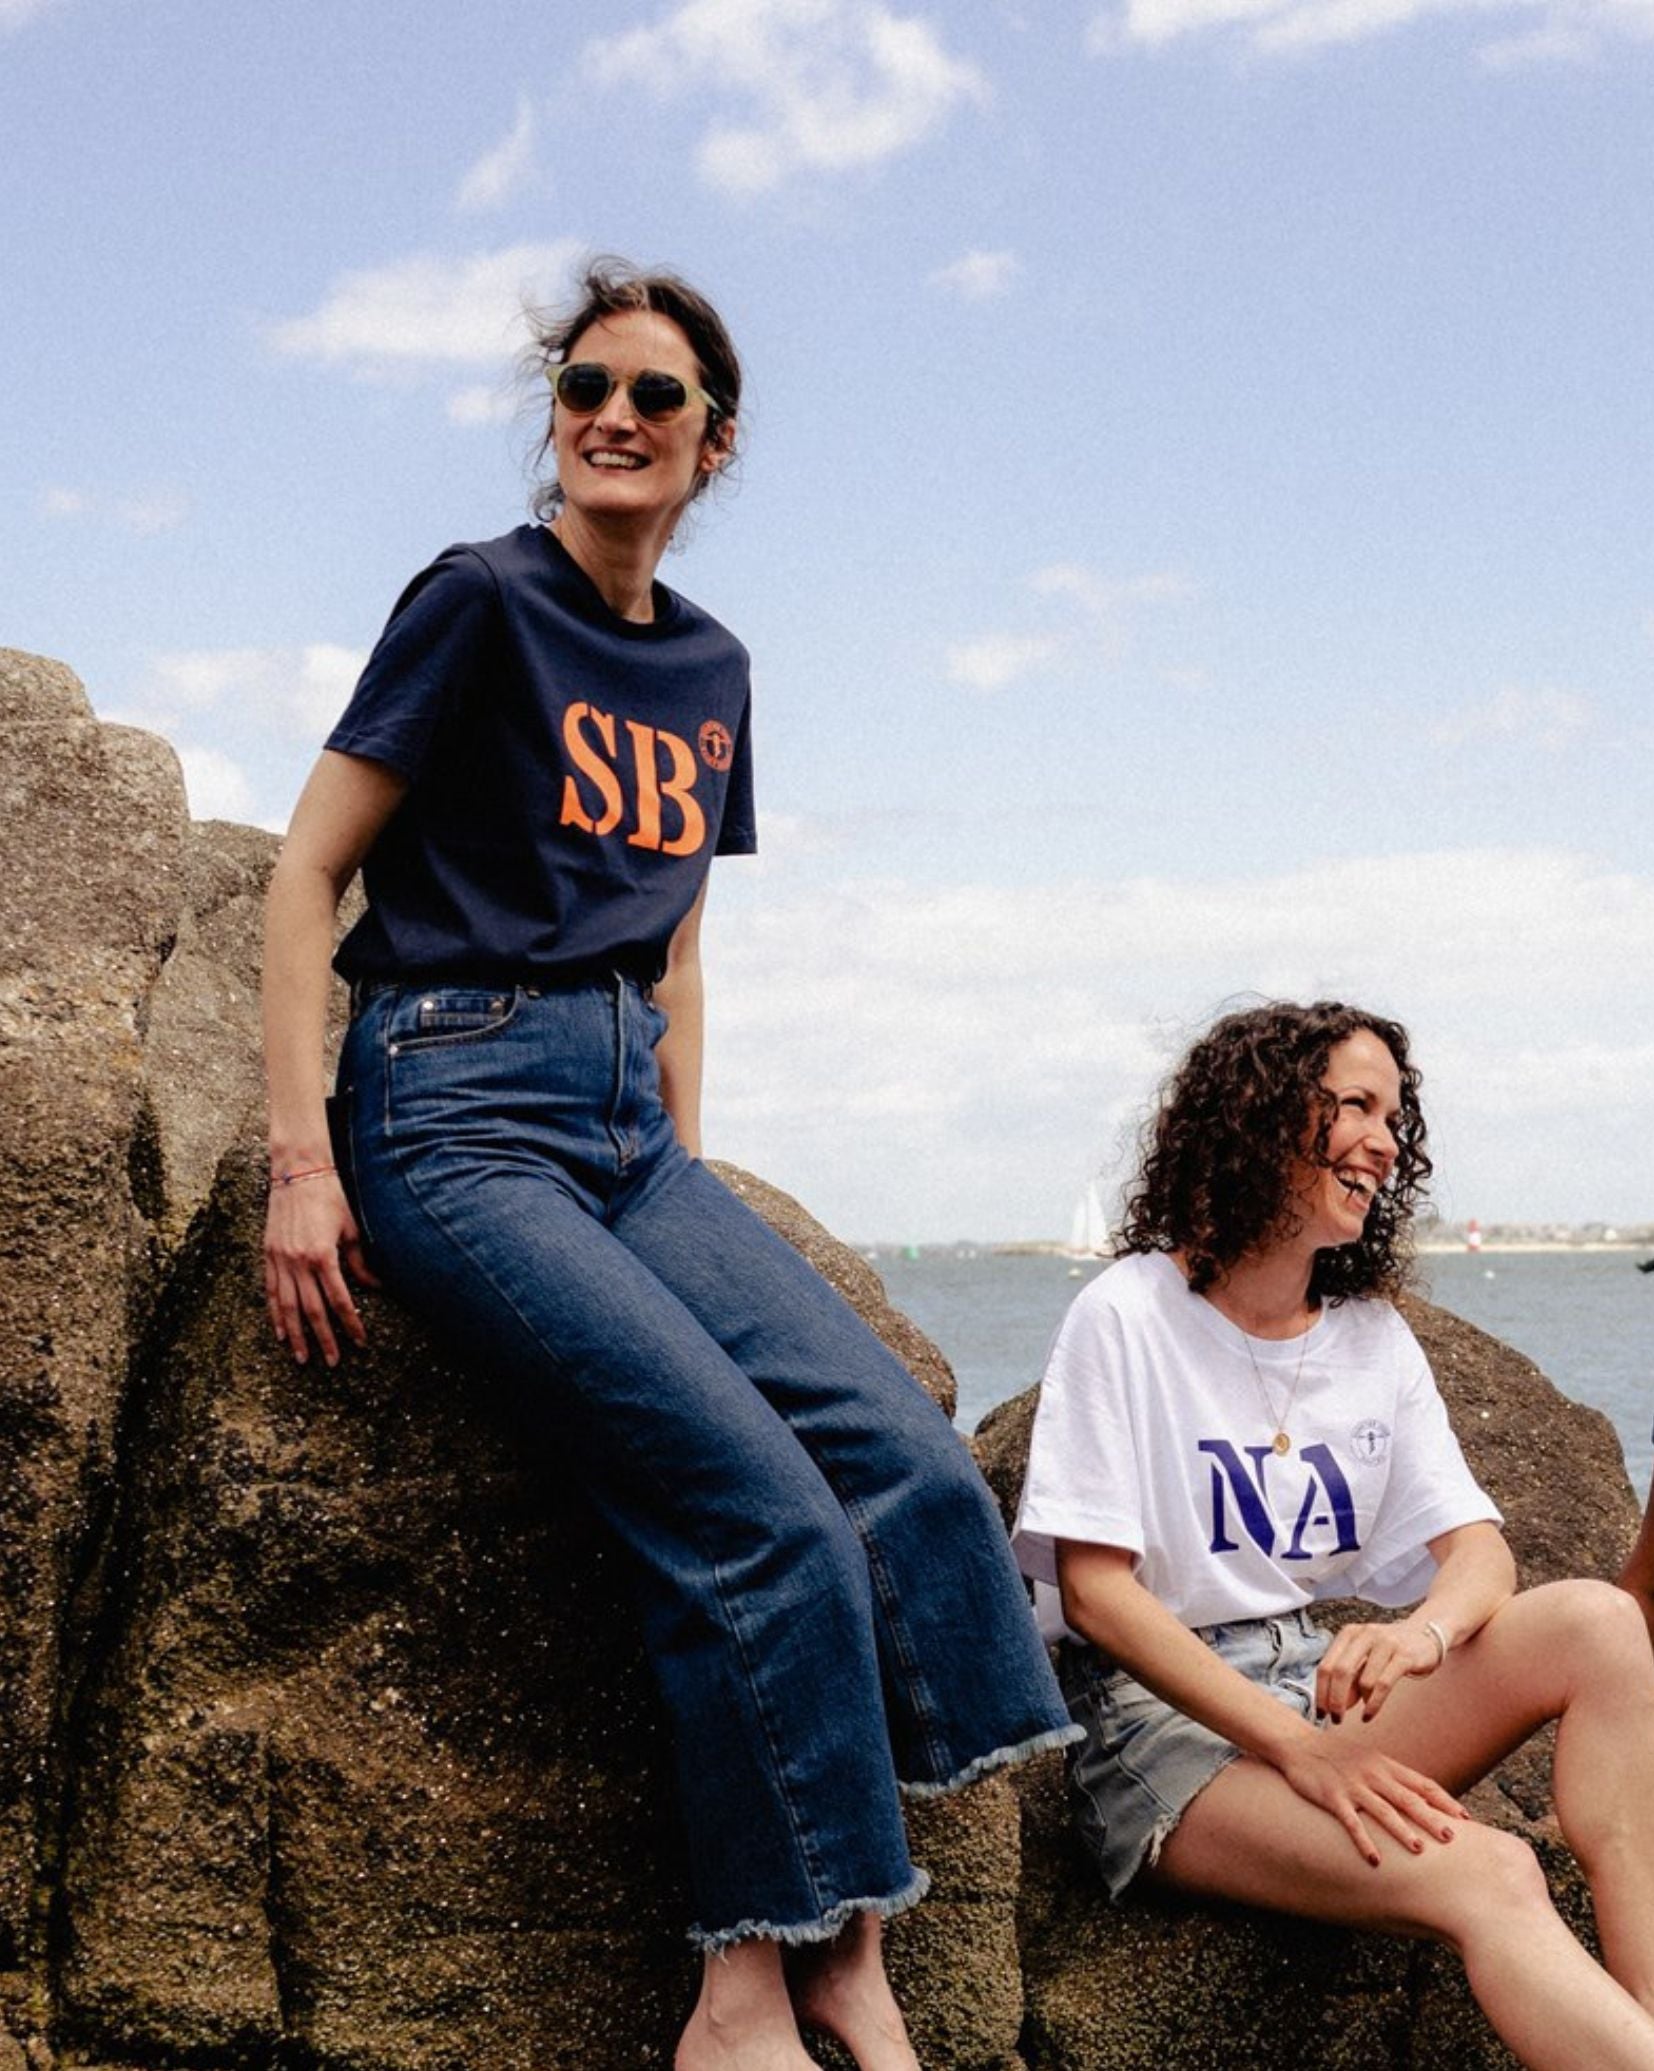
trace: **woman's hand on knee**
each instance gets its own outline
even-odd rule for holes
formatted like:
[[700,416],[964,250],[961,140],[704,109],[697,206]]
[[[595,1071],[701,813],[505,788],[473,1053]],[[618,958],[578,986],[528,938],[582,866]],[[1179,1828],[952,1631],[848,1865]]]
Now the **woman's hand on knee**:
[[1335,1636],[1319,1666],[1316,1685],[1316,1709],[1337,1722],[1358,1705],[1365,1720],[1375,1719],[1394,1686],[1404,1678],[1433,1674],[1445,1658],[1446,1644],[1420,1624],[1404,1623],[1347,1624]]
[[1420,1853],[1428,1843],[1450,1841],[1456,1824],[1469,1817],[1457,1800],[1432,1778],[1363,1743],[1356,1727],[1344,1731],[1324,1730],[1295,1744],[1277,1766],[1299,1796],[1336,1817],[1365,1861],[1376,1868],[1381,1860],[1375,1836],[1385,1832],[1413,1853]]
[[338,1330],[358,1346],[365,1344],[365,1331],[345,1274],[366,1285],[378,1284],[363,1256],[361,1234],[338,1180],[327,1174],[299,1184],[273,1187],[267,1217],[264,1253],[266,1305],[276,1337],[301,1364],[308,1360],[311,1335],[329,1367],[338,1363]]

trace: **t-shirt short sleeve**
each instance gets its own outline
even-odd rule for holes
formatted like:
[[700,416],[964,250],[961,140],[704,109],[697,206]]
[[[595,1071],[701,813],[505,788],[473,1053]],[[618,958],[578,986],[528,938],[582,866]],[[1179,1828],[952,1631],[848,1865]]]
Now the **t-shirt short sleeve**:
[[1389,1439],[1394,1460],[1375,1527],[1348,1579],[1364,1599],[1386,1607],[1414,1604],[1427,1589],[1435,1567],[1427,1543],[1446,1532],[1474,1522],[1502,1523],[1500,1512],[1471,1474],[1421,1346],[1398,1314],[1387,1312],[1400,1337],[1404,1372],[1395,1403],[1395,1428]]
[[499,609],[495,577],[481,558],[463,548],[451,548],[413,579],[398,600],[343,715],[325,744],[329,749],[382,763],[410,782],[420,774],[440,720],[457,691],[484,678],[499,637]]
[[718,855],[743,855],[756,853],[757,841],[751,738],[750,694],[737,731],[721,820],[714,853]]
[[1145,1549],[1144,1521],[1137,1466],[1137,1450],[1127,1389],[1121,1315],[1096,1284],[1071,1306],[1054,1342],[1042,1383],[1013,1543],[1022,1571],[1037,1583],[1057,1583],[1055,1544],[1059,1539],[1121,1547],[1140,1557]]

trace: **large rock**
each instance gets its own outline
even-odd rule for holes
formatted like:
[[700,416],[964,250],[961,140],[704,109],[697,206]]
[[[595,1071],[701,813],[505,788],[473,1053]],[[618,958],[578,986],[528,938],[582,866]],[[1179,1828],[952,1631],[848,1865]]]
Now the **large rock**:
[[[258,910],[276,843],[253,829],[188,825],[176,761],[159,741],[96,723],[75,680],[57,665],[10,654],[0,666],[5,728],[0,797],[7,961],[0,971],[6,1185],[1,1190],[0,1597],[0,2071],[63,2059],[111,2071],[209,2071],[300,2060],[319,2071],[616,2070],[664,2063],[696,1982],[662,1730],[618,1565],[548,1431],[510,1422],[485,1371],[461,1370],[386,1300],[364,1299],[373,1342],[335,1370],[296,1367],[271,1344],[259,1289],[263,1193],[256,1013]],[[1014,1921],[1021,1867],[1019,1806],[1004,1779],[913,1814],[914,1851],[936,1878],[931,1902],[892,1927],[891,1951],[927,2061],[971,2071],[1014,2071],[1022,2007]],[[727,1168],[722,1174],[848,1295],[949,1409],[953,1380],[937,1349],[888,1305],[875,1275],[785,1196]]]
[[[188,823],[176,760],[159,741],[96,722],[76,681],[58,664],[0,653],[0,1794],[0,2071],[240,2071],[292,2063],[317,2071],[628,2071],[664,2063],[695,1982],[661,1727],[618,1566],[548,1433],[509,1421],[485,1371],[460,1369],[385,1300],[366,1299],[372,1345],[334,1370],[295,1367],[270,1344],[260,1295],[256,913],[276,845],[256,830]],[[931,2071],[1047,2071],[1274,2062],[1282,2033],[1327,2064],[1494,2063],[1456,1965],[1398,1945],[1153,1904],[1110,1915],[1068,1843],[1053,1760],[912,1815],[914,1852],[936,1878],[932,1900],[892,1926],[890,1959]],[[1526,1362],[1436,1311],[1418,1317],[1475,1464],[1506,1508],[1527,1576],[1614,1568],[1634,1519],[1619,1454],[1603,1421],[1564,1404]],[[947,1407],[953,1382],[937,1349],[889,1305],[874,1273],[783,1195],[727,1168],[722,1175],[841,1289]],[[1537,1840],[1568,1903],[1581,1892],[1549,1821],[1543,1763],[1524,1756],[1483,1789],[1483,1808]],[[1004,1500],[1019,1479],[1032,1403],[1028,1397],[991,1421],[982,1454]]]
[[[253,1160],[237,1155],[222,1171],[207,1232],[148,1365],[148,1407],[122,1469],[122,1506],[111,1551],[110,1651],[81,1715],[78,1751],[83,1800],[66,1859],[64,2002],[80,2025],[137,2053],[240,2051],[293,2038],[338,2066],[433,2071],[485,2062],[499,2071],[662,2064],[694,1984],[681,1930],[687,1912],[660,1722],[616,1562],[549,1430],[511,1422],[487,1372],[460,1369],[385,1299],[363,1298],[371,1346],[336,1369],[294,1366],[272,1346],[258,1285],[263,1183]],[[1021,2013],[1014,1926],[1019,1864],[1016,1804],[1003,1783],[916,1820],[915,1848],[937,1873],[937,1898],[893,1933],[897,1965],[922,1978],[917,2020],[961,2067],[1010,2064]],[[829,1241],[789,1202],[782,1226]]]
[[[1399,2071],[1420,2065],[1468,2071],[1508,2071],[1512,2063],[1473,2003],[1457,1960],[1431,1947],[1234,1909],[1208,1908],[1149,1890],[1111,1908],[1069,1830],[1059,1765],[1046,1762],[1018,1780],[1024,1808],[1024,1878],[1021,1923],[1027,2017],[1022,2043],[1030,2071],[1257,2071],[1278,2065],[1285,2035],[1295,2058],[1337,2071]],[[1564,1399],[1530,1361],[1450,1313],[1416,1300],[1404,1306],[1434,1368],[1473,1472],[1500,1504],[1524,1584],[1617,1571],[1638,1518],[1617,1438],[1604,1415]],[[1466,1801],[1477,1815],[1526,1838],[1537,1850],[1563,1912],[1590,1939],[1590,1897],[1550,1813],[1548,1731],[1497,1769]],[[1020,1490],[1037,1396],[1033,1389],[991,1413],[977,1433],[976,1453],[1009,1521]]]
[[0,661],[0,1172],[0,1704],[0,1972],[29,1970],[43,1951],[53,1807],[61,1780],[57,1727],[78,1663],[63,1653],[92,1527],[113,1483],[118,1422],[138,1324],[155,1291],[144,1220],[134,1207],[132,1174],[146,1133],[142,1041],[149,997],[176,923],[187,822],[181,776],[171,750],[145,735],[97,725],[77,680],[62,666],[3,650]]

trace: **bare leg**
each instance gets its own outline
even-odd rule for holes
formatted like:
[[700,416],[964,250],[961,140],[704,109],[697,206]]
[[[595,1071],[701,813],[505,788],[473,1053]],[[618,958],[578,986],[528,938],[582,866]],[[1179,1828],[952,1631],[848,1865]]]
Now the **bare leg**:
[[835,1940],[787,1952],[799,2019],[806,2025],[827,2032],[849,2049],[861,2071],[920,2071],[883,1966],[881,1919],[870,1913],[859,1913]]
[[1536,1860],[1522,1841],[1471,1822],[1459,1827],[1449,1843],[1430,1842],[1417,1856],[1381,1834],[1379,1867],[1370,1868],[1332,1817],[1296,1795],[1279,1773],[1250,1757],[1228,1766],[1193,1802],[1162,1851],[1156,1876],[1181,1888],[1324,1920],[1443,1940],[1461,1953],[1473,1992],[1496,2031],[1529,2071],[1654,2071],[1654,2019],[1588,1955],[1555,1911]]
[[801,2041],[783,1973],[780,1948],[774,1941],[756,1940],[740,1943],[705,1959],[701,1994],[677,2048],[674,2071],[816,2071],[815,2060],[808,2055]]
[[1654,2013],[1654,1659],[1638,1609],[1628,1594],[1604,1582],[1574,1581],[1540,1587],[1516,1596],[1434,1676],[1401,1684],[1370,1726],[1351,1719],[1335,1730],[1370,1735],[1382,1749],[1457,1790],[1481,1775],[1546,1718],[1559,1720],[1553,1787],[1559,1824],[1590,1882],[1607,1969]]

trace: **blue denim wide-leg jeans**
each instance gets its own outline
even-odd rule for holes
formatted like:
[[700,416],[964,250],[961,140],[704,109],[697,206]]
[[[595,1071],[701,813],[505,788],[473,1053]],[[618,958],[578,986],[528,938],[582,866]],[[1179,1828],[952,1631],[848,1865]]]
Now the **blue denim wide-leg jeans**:
[[679,1146],[661,1101],[654,1052],[666,1019],[631,981],[566,989],[390,988],[369,995],[348,1036],[339,1078],[349,1117],[350,1177],[373,1260],[394,1291],[473,1357],[495,1364],[574,1453],[588,1495],[634,1556],[647,1647],[670,1714],[702,1949],[757,1935],[802,1942],[834,1934],[854,1910],[894,1913],[921,1897],[928,1881],[907,1856],[898,1793],[948,1790],[1001,1764],[1074,1737],[989,1493],[946,1417],[816,1271]]

